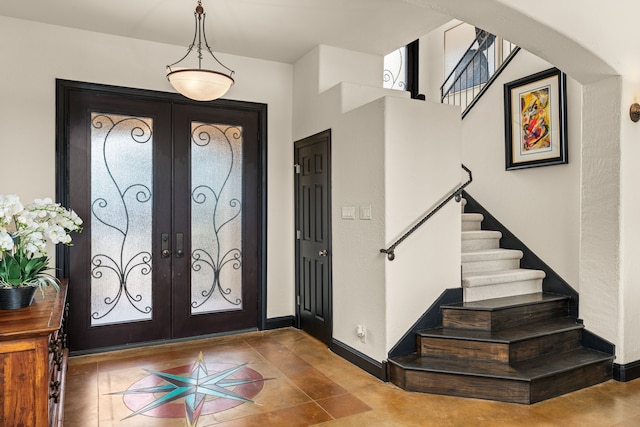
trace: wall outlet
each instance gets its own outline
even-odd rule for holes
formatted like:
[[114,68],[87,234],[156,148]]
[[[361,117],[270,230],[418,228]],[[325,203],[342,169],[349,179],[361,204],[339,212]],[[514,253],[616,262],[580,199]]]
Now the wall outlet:
[[356,330],[356,334],[362,343],[366,342],[366,330],[364,326],[362,325],[357,325]]

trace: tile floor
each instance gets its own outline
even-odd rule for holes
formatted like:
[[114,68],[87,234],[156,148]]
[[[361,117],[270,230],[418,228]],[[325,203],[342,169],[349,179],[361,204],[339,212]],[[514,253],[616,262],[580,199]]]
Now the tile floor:
[[[275,426],[462,426],[614,426],[621,427],[640,426],[640,380],[623,383],[612,381],[532,405],[524,405],[406,392],[389,383],[384,383],[329,351],[325,345],[299,330],[289,328],[277,330],[251,333],[71,358],[68,366],[65,405],[65,427],[186,426],[184,397],[139,414],[133,414],[145,406],[167,395],[167,391],[152,393],[131,393],[130,390],[158,386],[166,386],[172,382],[182,386],[194,377],[190,372],[200,353],[203,357],[205,373],[212,374],[238,366],[238,372],[223,374],[224,378],[207,377],[208,389],[222,397],[206,399],[196,423],[198,427]],[[148,371],[162,372],[177,375],[161,379]],[[253,404],[235,400],[229,395],[248,397]],[[192,402],[193,393],[185,399]],[[109,394],[129,391],[125,394]]]

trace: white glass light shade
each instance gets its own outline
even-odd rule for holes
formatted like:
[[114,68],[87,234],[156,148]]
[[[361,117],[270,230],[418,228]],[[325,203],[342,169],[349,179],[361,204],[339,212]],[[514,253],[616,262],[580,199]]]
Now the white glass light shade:
[[233,85],[234,81],[229,75],[211,70],[201,69],[168,69],[167,78],[173,87],[180,93],[188,98],[199,101],[210,101],[222,97],[229,89]]

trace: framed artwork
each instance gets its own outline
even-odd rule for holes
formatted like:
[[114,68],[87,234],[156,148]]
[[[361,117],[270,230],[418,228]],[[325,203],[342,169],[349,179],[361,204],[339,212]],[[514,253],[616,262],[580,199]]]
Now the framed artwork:
[[566,127],[567,129],[566,75],[556,68],[553,68],[504,84],[505,143],[506,170],[514,170],[533,167],[568,163]]

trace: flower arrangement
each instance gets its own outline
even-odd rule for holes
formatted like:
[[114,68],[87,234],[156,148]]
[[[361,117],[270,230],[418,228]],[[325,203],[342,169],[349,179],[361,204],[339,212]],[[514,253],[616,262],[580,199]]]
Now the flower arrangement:
[[50,241],[53,245],[60,243],[71,246],[71,239],[70,232],[81,232],[82,219],[73,211],[63,207],[49,198],[37,199],[25,207],[16,195],[0,196],[0,288],[31,287],[39,287],[52,285],[59,290],[58,282],[55,276],[44,272],[49,269],[49,258],[46,252],[46,241]]

